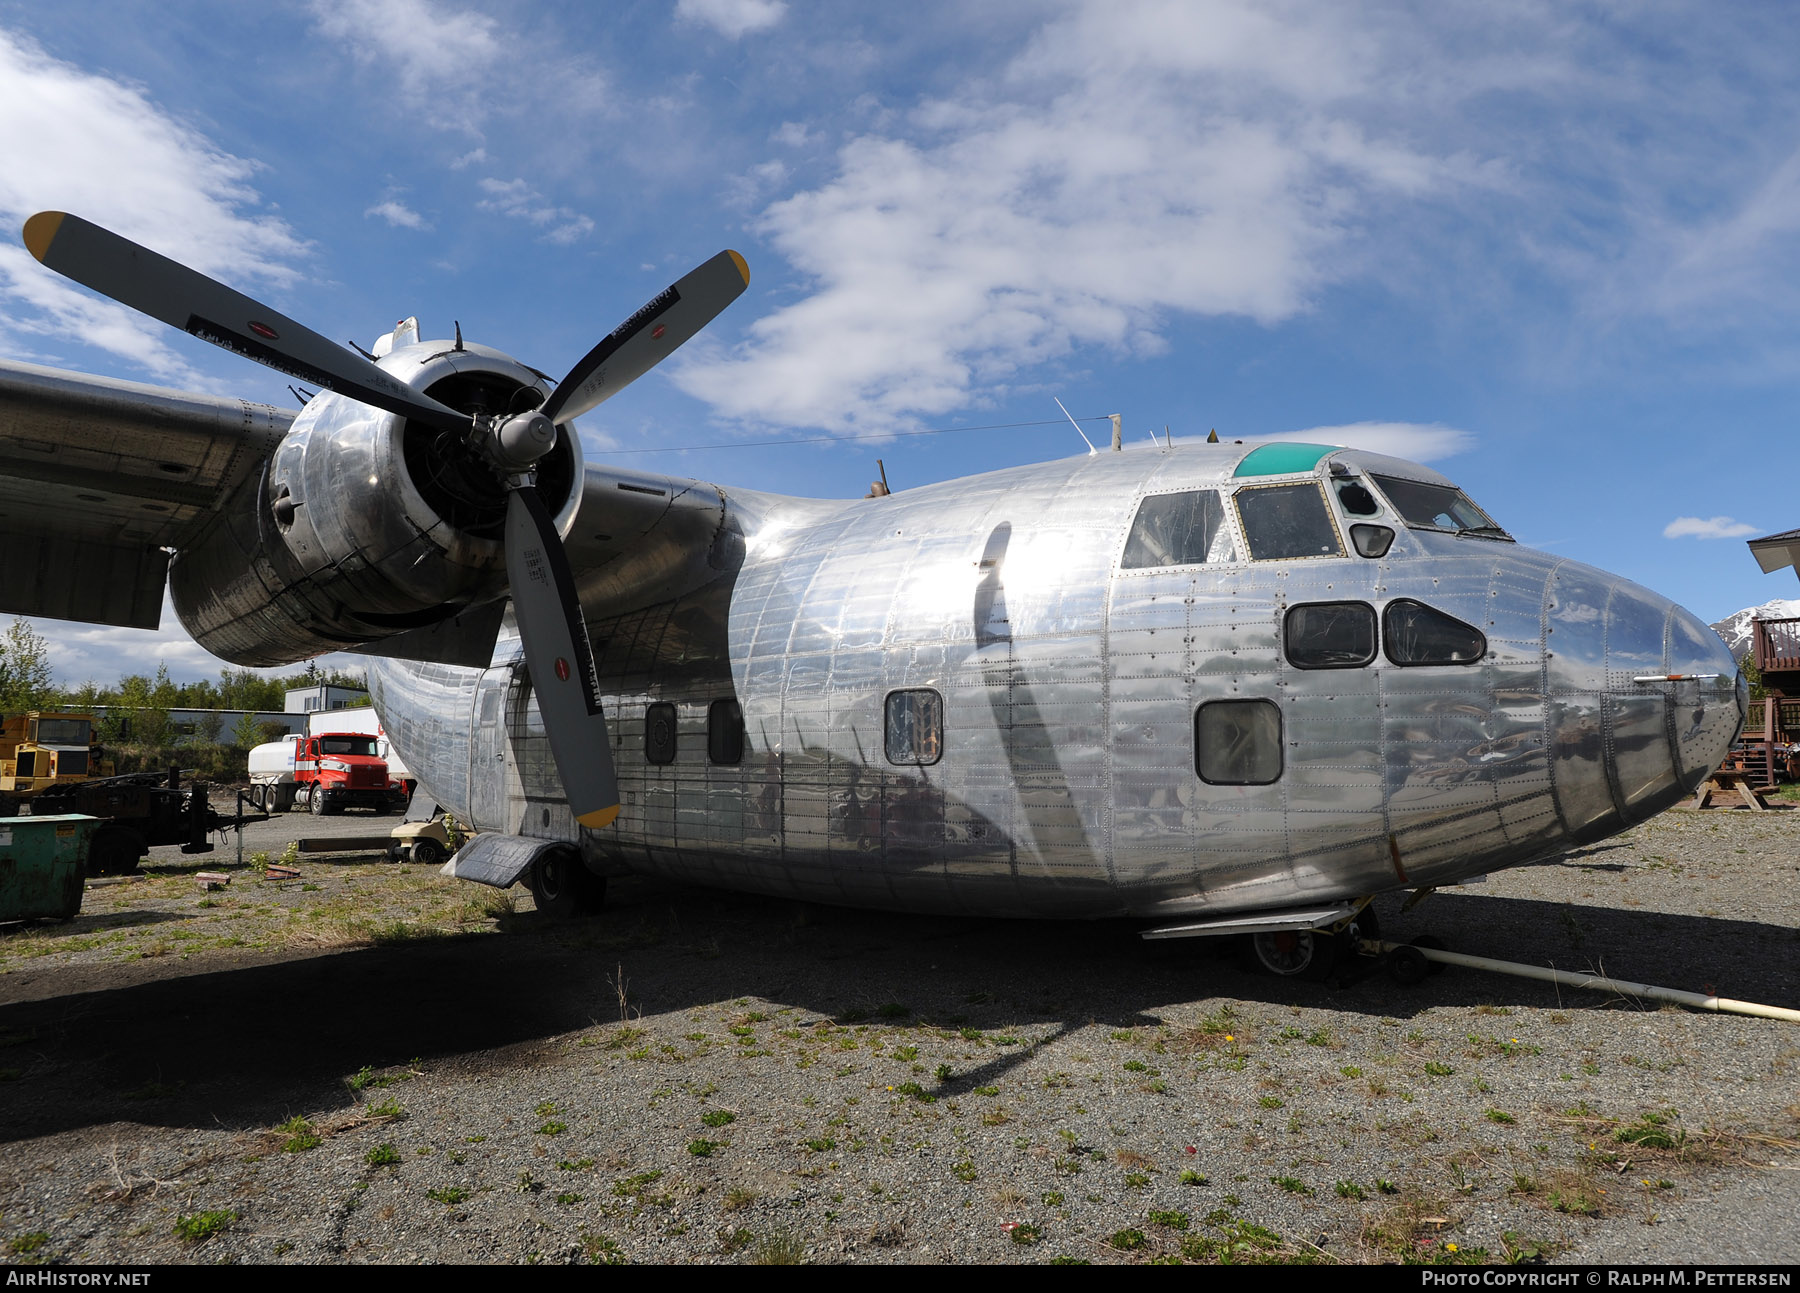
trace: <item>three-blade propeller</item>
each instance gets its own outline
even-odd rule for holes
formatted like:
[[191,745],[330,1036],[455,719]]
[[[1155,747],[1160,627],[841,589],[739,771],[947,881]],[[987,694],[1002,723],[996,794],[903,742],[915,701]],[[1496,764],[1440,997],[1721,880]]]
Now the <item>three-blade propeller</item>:
[[570,564],[552,519],[529,474],[535,462],[555,444],[555,425],[586,413],[646,372],[701,329],[748,286],[748,267],[736,251],[721,252],[660,293],[582,357],[540,409],[494,422],[458,412],[393,377],[361,356],[211,278],[71,214],[44,211],[27,219],[23,239],[35,259],[76,282],[215,345],[390,413],[465,435],[485,452],[507,486],[506,565],[516,620],[551,749],[573,813],[585,827],[608,826],[619,813],[619,798],[594,660]]

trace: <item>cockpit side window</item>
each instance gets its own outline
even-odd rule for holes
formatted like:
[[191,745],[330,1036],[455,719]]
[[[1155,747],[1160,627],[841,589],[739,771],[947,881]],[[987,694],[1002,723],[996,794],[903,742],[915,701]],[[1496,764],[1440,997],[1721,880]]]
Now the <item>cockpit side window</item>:
[[1276,560],[1345,555],[1342,542],[1320,486],[1315,482],[1291,483],[1243,487],[1236,492],[1235,501],[1250,557],[1254,560]]
[[1402,599],[1389,603],[1383,614],[1383,637],[1386,656],[1394,665],[1405,666],[1474,664],[1481,660],[1487,651],[1486,637],[1476,628],[1417,601]]
[[1339,480],[1334,483],[1340,505],[1348,515],[1360,517],[1378,516],[1381,511],[1380,505],[1367,487],[1358,480]]
[[1409,526],[1434,529],[1511,541],[1511,536],[1458,488],[1384,475],[1371,476]]
[[1231,562],[1236,560],[1235,542],[1225,523],[1222,503],[1216,491],[1202,490],[1146,497],[1140,505],[1121,557],[1121,568],[1130,569],[1196,564]]
[[1376,652],[1376,616],[1373,607],[1361,602],[1334,602],[1291,606],[1285,617],[1283,639],[1287,659],[1294,667],[1305,669],[1333,669],[1362,667],[1372,662]]

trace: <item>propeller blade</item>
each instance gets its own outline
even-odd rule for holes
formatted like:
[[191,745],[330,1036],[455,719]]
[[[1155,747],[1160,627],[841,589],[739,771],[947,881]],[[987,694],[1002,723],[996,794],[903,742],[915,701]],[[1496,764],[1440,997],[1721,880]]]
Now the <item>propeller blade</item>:
[[618,815],[620,802],[592,651],[577,595],[571,567],[550,515],[534,486],[514,487],[508,501],[505,552],[515,616],[551,750],[573,814],[583,826],[596,829],[609,825]]
[[39,212],[25,221],[24,241],[31,254],[43,265],[105,296],[220,347],[377,408],[451,431],[467,432],[471,419],[407,386],[362,357],[247,296],[174,261],[81,218],[61,212]]
[[564,378],[541,411],[554,422],[563,422],[589,411],[647,372],[705,326],[744,291],[750,278],[747,264],[739,253],[727,249],[704,263],[652,299],[592,349]]

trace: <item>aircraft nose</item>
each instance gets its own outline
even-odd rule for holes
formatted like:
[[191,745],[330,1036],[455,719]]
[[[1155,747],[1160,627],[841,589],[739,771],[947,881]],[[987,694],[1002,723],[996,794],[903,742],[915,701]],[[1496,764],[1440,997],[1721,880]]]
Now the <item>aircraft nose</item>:
[[1579,840],[1597,839],[1654,815],[1692,793],[1726,755],[1742,724],[1744,690],[1735,660],[1716,633],[1686,610],[1626,580],[1574,564],[1559,567],[1546,583],[1546,694],[1554,753],[1552,768],[1558,805],[1570,834]]

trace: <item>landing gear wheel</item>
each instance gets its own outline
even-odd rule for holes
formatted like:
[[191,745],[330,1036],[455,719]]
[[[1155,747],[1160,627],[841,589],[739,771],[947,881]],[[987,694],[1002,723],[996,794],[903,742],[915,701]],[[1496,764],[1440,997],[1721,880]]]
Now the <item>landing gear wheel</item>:
[[1432,965],[1414,945],[1400,945],[1390,950],[1387,957],[1387,969],[1392,978],[1403,986],[1412,986],[1422,982],[1427,977]]
[[[1449,949],[1443,940],[1431,934],[1423,934],[1411,940],[1411,944],[1415,947],[1442,951]],[[1429,973],[1434,976],[1443,974],[1448,967],[1445,963],[1428,959]]]
[[97,829],[89,843],[87,867],[89,875],[104,876],[129,874],[137,871],[142,853],[142,843],[132,831],[119,826],[107,826]]
[[591,874],[573,850],[555,849],[541,854],[529,869],[528,882],[537,910],[549,919],[562,920],[595,913],[602,907],[605,890],[604,878]]
[[411,861],[418,865],[431,867],[441,865],[446,856],[443,846],[433,839],[425,838],[416,841],[411,845],[410,852]]
[[1336,964],[1338,949],[1336,939],[1320,931],[1300,930],[1253,934],[1249,936],[1249,951],[1254,967],[1278,977],[1304,976],[1309,979],[1323,979]]

